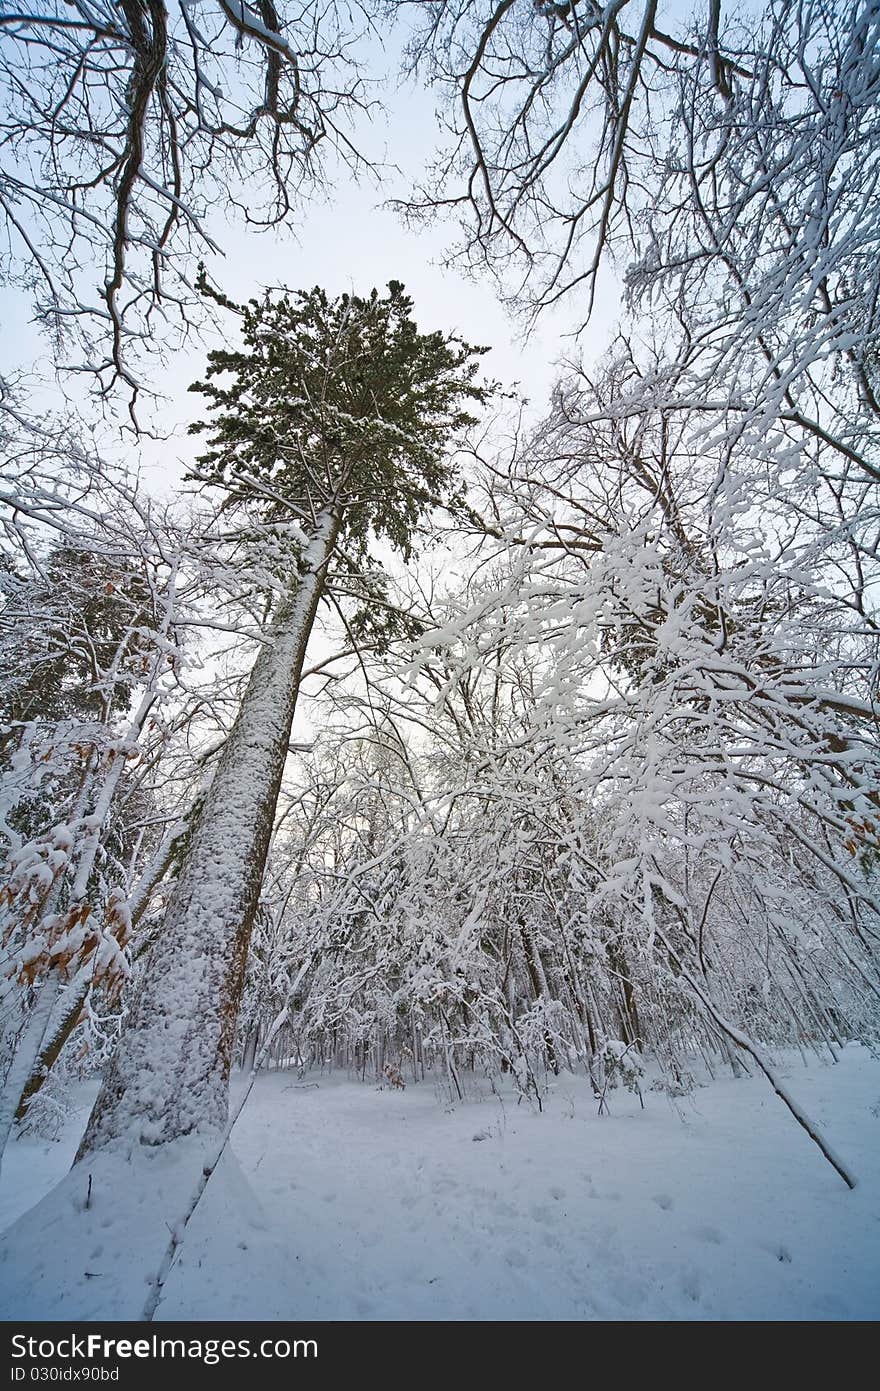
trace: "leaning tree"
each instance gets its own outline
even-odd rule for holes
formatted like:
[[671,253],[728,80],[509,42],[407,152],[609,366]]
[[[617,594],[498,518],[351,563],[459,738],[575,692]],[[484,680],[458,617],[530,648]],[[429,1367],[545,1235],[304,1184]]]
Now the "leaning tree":
[[248,950],[310,633],[335,575],[363,602],[349,630],[355,635],[383,599],[381,565],[369,555],[378,541],[408,556],[417,527],[433,505],[453,489],[455,440],[475,421],[468,408],[485,401],[490,389],[477,381],[480,350],[443,332],[419,333],[401,283],[390,282],[387,295],[329,297],[319,288],[239,306],[223,301],[241,316],[244,348],[212,352],[206,382],[195,384],[216,415],[193,429],[208,431],[211,445],[200,461],[201,482],[221,490],[234,529],[237,518],[243,545],[254,535],[271,542],[272,569],[279,594],[231,734],[198,818],[166,915],[84,1137],[81,1155],[118,1140],[161,1144],[195,1131],[223,1127],[227,1109],[227,1083]]

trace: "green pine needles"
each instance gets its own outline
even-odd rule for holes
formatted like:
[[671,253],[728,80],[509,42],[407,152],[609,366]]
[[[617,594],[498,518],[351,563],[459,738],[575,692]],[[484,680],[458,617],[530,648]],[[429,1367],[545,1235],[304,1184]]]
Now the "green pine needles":
[[452,501],[455,446],[476,420],[471,410],[487,401],[495,387],[477,380],[480,356],[488,350],[441,332],[420,333],[412,316],[413,303],[400,283],[392,280],[384,297],[374,289],[367,298],[344,294],[332,300],[322,288],[266,296],[239,307],[208,286],[202,271],[199,283],[203,292],[241,316],[244,349],[211,352],[206,380],[190,387],[208,397],[213,418],[191,426],[192,432],[210,432],[210,448],[200,459],[199,481],[224,489],[228,505],[256,506],[265,521],[296,519],[308,534],[316,517],[330,505],[337,511],[347,549],[364,558],[370,535],[386,539],[408,559],[414,531],[427,510],[439,501]]

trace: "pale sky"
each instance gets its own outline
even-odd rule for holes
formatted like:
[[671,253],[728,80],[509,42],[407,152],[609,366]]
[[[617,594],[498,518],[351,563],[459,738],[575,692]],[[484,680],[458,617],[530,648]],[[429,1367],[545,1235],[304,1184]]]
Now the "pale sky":
[[[567,335],[571,325],[583,317],[576,302],[541,320],[523,343],[520,329],[500,303],[488,278],[478,282],[441,265],[455,229],[441,224],[406,230],[395,212],[382,207],[383,199],[406,194],[428,159],[439,135],[432,94],[411,84],[397,91],[382,88],[388,115],[361,125],[355,140],[375,159],[401,166],[401,174],[388,173],[379,187],[367,178],[357,185],[346,171],[333,181],[326,199],[302,207],[295,231],[261,234],[227,222],[221,211],[207,224],[211,236],[222,245],[225,256],[206,256],[211,277],[232,299],[246,299],[270,284],[296,289],[322,285],[331,295],[347,291],[367,294],[374,286],[382,290],[390,279],[401,280],[414,301],[416,318],[422,331],[455,331],[470,342],[492,346],[483,361],[486,374],[511,387],[517,381],[536,419],[542,414],[561,359],[582,351],[589,361],[600,355],[619,309],[617,288],[610,276],[601,291],[592,323],[578,345]],[[173,490],[184,464],[202,444],[186,436],[186,424],[200,415],[203,403],[185,388],[204,371],[206,347],[195,344],[163,365],[158,360],[150,384],[167,398],[154,417],[156,425],[168,438],[161,442],[145,441],[140,448],[148,486],[162,492]],[[37,332],[29,325],[30,309],[24,297],[7,292],[0,299],[4,332],[0,338],[0,373],[26,369],[40,356],[32,374],[40,381],[38,409],[63,403]],[[63,387],[75,397],[82,385],[67,379]],[[131,457],[130,436],[121,449]]]

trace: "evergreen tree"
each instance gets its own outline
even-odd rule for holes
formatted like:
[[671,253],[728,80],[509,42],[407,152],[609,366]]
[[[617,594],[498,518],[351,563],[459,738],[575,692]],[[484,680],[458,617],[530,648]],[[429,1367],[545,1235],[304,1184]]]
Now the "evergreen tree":
[[318,288],[239,306],[213,295],[241,317],[244,348],[211,353],[207,382],[195,384],[217,415],[193,429],[210,434],[198,477],[223,491],[225,508],[238,522],[243,545],[258,538],[270,546],[273,574],[281,595],[257,657],[236,721],[191,838],[166,919],[130,1011],[120,1046],[102,1087],[80,1151],[81,1155],[117,1139],[162,1143],[203,1128],[222,1127],[227,1111],[227,1085],[244,971],[309,638],[331,575],[342,571],[369,609],[382,567],[369,553],[373,539],[384,540],[407,558],[416,529],[431,507],[443,498],[454,506],[451,448],[474,421],[468,407],[484,402],[490,389],[477,381],[479,349],[441,332],[419,333],[403,285],[391,281],[387,295],[329,297]]

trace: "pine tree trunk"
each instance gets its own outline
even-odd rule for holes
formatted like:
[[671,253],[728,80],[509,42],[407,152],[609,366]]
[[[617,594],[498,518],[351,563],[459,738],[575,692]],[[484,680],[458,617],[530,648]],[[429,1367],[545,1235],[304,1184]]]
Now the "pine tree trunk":
[[147,962],[114,1059],[106,1073],[77,1158],[115,1142],[161,1144],[196,1131],[222,1130],[227,1118],[229,1073],[246,958],[286,759],[303,662],[339,526],[339,516],[330,508],[320,515],[295,590],[283,606],[254,665],[244,699],[203,806],[159,936]]

